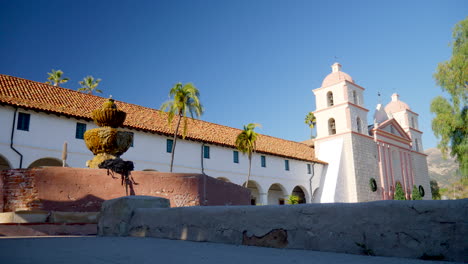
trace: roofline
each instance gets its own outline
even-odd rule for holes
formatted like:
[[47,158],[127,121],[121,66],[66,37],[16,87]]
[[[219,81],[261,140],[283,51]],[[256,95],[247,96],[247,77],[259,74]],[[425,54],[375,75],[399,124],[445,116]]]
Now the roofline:
[[360,109],[366,112],[369,112],[369,110],[363,107],[350,102],[346,102],[338,104],[335,105],[320,109],[320,110],[313,111],[314,114],[317,113],[334,108],[336,108],[345,105],[350,105]]
[[[9,106],[16,108],[21,108],[26,110],[30,110],[38,112],[42,112],[48,114],[52,114],[79,119],[83,119],[91,122],[94,120],[90,117],[76,115],[50,110],[46,110],[35,107],[28,106],[0,101],[0,105]],[[256,151],[254,152],[265,154],[286,158],[323,164],[329,164],[325,162],[317,159],[313,160],[307,159],[302,159],[295,157],[283,155],[276,153],[265,151]],[[132,129],[137,131],[141,131],[149,133],[156,134],[168,137],[173,137],[173,133],[166,133],[149,129],[142,128],[138,128],[133,126],[125,125],[121,125],[122,128]],[[186,136],[184,140],[188,140],[196,142],[200,142],[214,145],[236,149],[234,145],[224,144],[207,140],[202,140],[198,139],[188,136]],[[259,136],[263,136],[297,144],[301,144],[310,147],[310,146],[304,143],[283,139],[270,136],[258,133]],[[243,131],[240,129],[218,124],[202,120],[198,120],[204,122],[237,130],[240,132]],[[160,110],[137,105],[137,106],[146,108],[160,112]],[[114,100],[118,104],[120,101],[121,103],[130,104],[122,101]],[[177,135],[178,139],[182,139],[182,135]],[[103,97],[98,96],[96,97],[107,99]],[[310,151],[314,151],[312,147]],[[62,89],[70,90],[66,88]],[[194,118],[186,117],[190,119]]]
[[312,89],[312,93],[313,92],[323,89],[328,88],[332,86],[340,83],[343,82],[351,84],[357,87],[358,88],[362,89],[363,91],[366,89],[361,86],[353,82],[351,82],[347,80],[341,80],[337,82],[329,85],[328,86],[324,86],[314,89]]

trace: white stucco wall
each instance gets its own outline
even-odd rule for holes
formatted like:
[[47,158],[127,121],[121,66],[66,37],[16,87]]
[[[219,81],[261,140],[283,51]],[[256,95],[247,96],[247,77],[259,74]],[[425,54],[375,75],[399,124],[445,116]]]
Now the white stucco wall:
[[[31,114],[29,131],[14,130],[14,146],[23,156],[23,163],[21,167],[25,168],[35,161],[42,158],[53,158],[60,161],[64,142],[68,142],[68,151],[67,166],[85,168],[86,161],[92,159],[93,155],[86,147],[84,140],[75,138],[76,122],[86,123],[88,129],[97,127],[94,123],[67,117],[20,109],[19,112]],[[268,204],[268,191],[271,185],[280,184],[284,190],[282,195],[278,193],[274,195],[288,197],[296,186],[300,186],[304,191],[307,201],[310,202],[312,190],[318,188],[323,165],[315,163],[315,179],[311,187],[309,181],[312,175],[307,173],[307,164],[313,164],[309,162],[258,153],[254,153],[252,160],[252,171],[250,180],[256,183],[258,188],[257,203]],[[234,149],[215,145],[205,144],[210,147],[210,159],[202,158],[202,142],[198,142],[178,139],[176,147],[174,162],[174,172],[202,172],[202,160],[205,174],[215,177],[223,177],[234,183],[241,185],[246,181],[248,169],[248,157],[239,152],[239,163],[233,163],[233,153]],[[166,148],[167,136],[148,133],[123,128],[134,133],[134,146],[122,155],[122,159],[134,161],[135,170],[151,169],[168,173],[172,153],[167,153]],[[0,106],[0,122],[5,125],[0,127],[0,152],[14,168],[19,167],[19,156],[10,147],[10,140],[12,120],[14,115],[14,107]],[[266,167],[261,167],[260,155],[266,156]],[[289,171],[285,170],[284,160],[289,159]]]

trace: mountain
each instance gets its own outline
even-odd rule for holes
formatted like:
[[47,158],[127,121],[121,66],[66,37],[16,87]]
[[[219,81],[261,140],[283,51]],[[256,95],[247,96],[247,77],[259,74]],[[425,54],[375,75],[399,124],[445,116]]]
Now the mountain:
[[458,165],[453,158],[447,155],[447,159],[443,160],[440,150],[436,148],[431,148],[424,151],[427,156],[427,160],[430,180],[436,180],[440,188],[447,188],[453,183],[460,179],[456,174],[458,167]]

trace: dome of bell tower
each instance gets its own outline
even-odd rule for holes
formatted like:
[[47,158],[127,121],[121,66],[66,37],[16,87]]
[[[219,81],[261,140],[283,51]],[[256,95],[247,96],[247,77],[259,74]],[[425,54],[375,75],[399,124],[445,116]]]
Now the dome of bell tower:
[[332,73],[331,73],[325,77],[322,83],[322,87],[326,87],[340,82],[346,80],[350,82],[355,83],[354,82],[351,76],[346,73],[341,71],[341,69],[342,65],[338,63],[334,63],[331,67],[332,69]]

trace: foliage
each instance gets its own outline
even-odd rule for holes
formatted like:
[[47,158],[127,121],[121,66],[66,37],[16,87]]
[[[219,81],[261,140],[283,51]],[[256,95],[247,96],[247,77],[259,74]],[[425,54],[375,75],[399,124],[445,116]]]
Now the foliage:
[[177,137],[180,125],[182,118],[184,121],[182,138],[186,137],[188,126],[188,120],[187,116],[189,113],[191,118],[196,118],[202,115],[204,110],[201,104],[199,99],[200,95],[199,91],[192,83],[188,83],[184,85],[179,82],[173,86],[170,90],[169,95],[170,100],[167,101],[162,104],[160,110],[168,113],[167,122],[168,126],[171,126],[172,122],[177,115],[178,119],[173,138],[172,153],[170,168],[171,173],[173,169],[173,163]]
[[59,86],[59,84],[64,83],[65,83],[70,79],[63,77],[62,78],[63,72],[64,71],[59,70],[55,71],[53,68],[51,73],[46,73],[50,76],[47,79],[51,81],[47,81],[46,84],[51,84],[55,86]]
[[441,96],[434,98],[430,108],[431,112],[437,114],[432,121],[432,128],[436,137],[440,139],[438,146],[445,158],[450,148],[450,155],[456,158],[460,172],[464,178],[468,177],[468,93],[468,17],[455,26],[453,33],[454,40],[451,44],[453,48],[450,60],[440,63],[434,75],[436,82],[442,89],[450,95],[449,100]]
[[440,200],[441,198],[441,196],[438,184],[436,180],[431,180],[430,183],[431,191],[432,195],[432,199],[435,200]]
[[311,130],[311,138],[313,138],[312,132],[314,127],[315,127],[316,123],[316,118],[314,114],[312,113],[314,112],[310,112],[306,115],[305,120],[305,124],[308,125]]
[[249,180],[250,180],[251,168],[252,153],[255,152],[256,148],[256,142],[259,136],[254,130],[257,127],[261,127],[261,125],[256,123],[249,123],[248,125],[244,125],[244,129],[243,130],[237,137],[235,143],[237,149],[244,154],[247,154],[249,161],[249,166],[247,180],[245,184],[246,189],[247,188]]
[[463,199],[468,198],[468,178],[464,177],[466,178],[461,178],[458,180],[452,183],[451,185],[446,188],[441,188],[440,191],[440,195],[449,199]]
[[369,181],[369,184],[372,192],[378,191],[377,190],[377,184],[375,179],[373,178],[372,177]]
[[405,194],[402,187],[400,182],[396,182],[395,192],[394,199],[395,200],[406,200]]
[[419,188],[415,185],[414,184],[412,191],[412,200],[422,200],[421,193],[420,195]]
[[289,196],[288,197],[287,204],[293,205],[294,204],[299,204],[300,198],[300,197],[295,195],[291,195]]
[[101,80],[102,79],[94,79],[94,77],[92,76],[86,76],[83,80],[78,83],[82,86],[78,90],[78,91],[83,92],[90,94],[91,94],[94,92],[98,93],[102,93],[102,90],[98,89],[97,88]]

